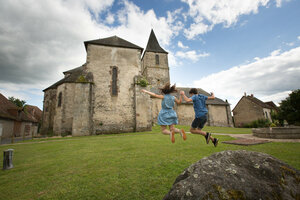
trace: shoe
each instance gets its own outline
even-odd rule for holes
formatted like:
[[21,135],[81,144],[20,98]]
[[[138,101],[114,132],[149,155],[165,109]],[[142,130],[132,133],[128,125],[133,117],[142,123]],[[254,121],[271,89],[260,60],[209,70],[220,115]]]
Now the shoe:
[[181,133],[180,131],[181,137],[184,139],[182,140],[186,140],[187,139],[186,134],[184,130],[185,129],[181,129]]
[[171,142],[174,143],[175,143],[175,132],[173,130],[171,133]]
[[216,148],[218,144],[218,142],[219,140],[217,138],[213,138],[215,139],[211,142],[213,143]]
[[211,133],[207,132],[205,137],[206,141],[207,145],[208,144],[210,139]]

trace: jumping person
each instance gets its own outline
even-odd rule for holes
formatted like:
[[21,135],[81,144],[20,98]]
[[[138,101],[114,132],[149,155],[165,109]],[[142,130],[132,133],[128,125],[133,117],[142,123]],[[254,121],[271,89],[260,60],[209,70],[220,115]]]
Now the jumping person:
[[[186,141],[186,135],[183,129],[179,130],[180,129],[175,128],[175,124],[178,124],[178,120],[176,112],[173,109],[175,102],[179,105],[182,101],[181,95],[179,99],[171,95],[171,93],[176,92],[177,92],[175,84],[172,86],[168,83],[162,88],[160,88],[162,95],[159,95],[143,89],[141,91],[152,96],[157,98],[162,99],[161,105],[162,107],[159,113],[157,121],[157,122],[159,126],[160,124],[162,133],[166,135],[170,135],[171,142],[173,143],[175,142],[175,138],[174,136],[175,132],[180,133],[184,141],[185,139]],[[168,131],[167,126],[169,126],[169,130]]]
[[193,105],[195,114],[195,118],[192,123],[191,125],[190,132],[194,134],[199,134],[204,136],[208,145],[209,141],[210,139],[216,148],[218,143],[218,139],[211,136],[211,133],[202,131],[203,128],[207,120],[207,113],[208,111],[206,107],[206,99],[211,99],[212,100],[216,98],[212,92],[210,97],[200,94],[198,94],[198,92],[196,88],[192,88],[189,92],[190,98],[189,98],[185,95],[184,91],[180,91],[180,95],[183,97],[186,102],[193,102]]

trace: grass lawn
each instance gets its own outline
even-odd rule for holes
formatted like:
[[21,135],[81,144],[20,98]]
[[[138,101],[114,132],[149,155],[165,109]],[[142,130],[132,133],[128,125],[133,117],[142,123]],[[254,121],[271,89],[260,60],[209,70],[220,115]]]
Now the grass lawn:
[[[170,143],[169,137],[159,133],[159,127],[154,127],[152,132],[119,134],[115,135],[106,135],[66,138],[40,143],[30,143],[26,142],[19,144],[0,146],[2,162],[3,156],[2,151],[11,148],[15,149],[13,160],[14,168],[9,170],[0,170],[0,199],[120,199],[124,200],[145,199],[161,199],[168,192],[177,176],[188,166],[204,157],[223,150],[235,150],[242,149],[267,153],[287,163],[300,170],[300,143],[269,143],[247,147],[220,143],[216,149],[212,144],[206,145],[203,136],[188,134],[188,138],[185,142],[177,134],[175,144]],[[207,127],[211,132],[233,133],[246,133],[251,130],[243,129],[239,130],[231,128],[216,128],[215,132],[213,127]],[[234,139],[226,136],[217,136],[222,141]],[[188,131],[188,127],[183,127]]]

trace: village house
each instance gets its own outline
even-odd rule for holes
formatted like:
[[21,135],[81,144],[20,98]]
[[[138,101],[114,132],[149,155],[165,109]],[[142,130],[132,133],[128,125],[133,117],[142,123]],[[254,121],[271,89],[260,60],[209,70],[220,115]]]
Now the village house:
[[271,114],[273,112],[277,112],[278,110],[277,106],[272,101],[268,102],[263,102],[255,97],[254,96],[253,94],[249,95],[246,95],[246,92],[244,95],[239,101],[232,111],[233,113],[234,123],[236,127],[241,127],[254,121],[260,119],[267,119],[271,121],[272,123],[272,119]]
[[[11,102],[4,96],[0,92],[0,143],[5,143],[9,142],[13,139],[23,138],[36,136],[38,131],[38,125],[41,120],[41,116],[42,112],[38,107],[34,106],[26,105],[24,111]],[[27,113],[26,107],[28,107],[28,111]]]
[[[64,78],[55,83],[44,90],[43,118],[42,125],[42,132],[45,134],[50,133],[55,135],[68,134],[75,136],[98,134],[127,132],[151,130],[152,126],[156,121],[161,104],[161,100],[152,98],[148,95],[144,94],[140,92],[143,87],[141,83],[147,80],[150,84],[146,89],[159,92],[158,88],[170,81],[168,58],[168,53],[159,44],[153,30],[152,30],[145,50],[136,45],[116,36],[83,42],[87,53],[86,63],[79,67],[64,72]],[[216,98],[217,100],[207,101],[209,116],[208,124],[215,126],[233,126],[230,107],[229,103],[220,99]],[[180,124],[190,125],[194,116],[193,106],[187,102],[175,107],[178,114]],[[200,93],[208,95],[204,90],[199,89]],[[189,88],[182,88],[188,94]]]

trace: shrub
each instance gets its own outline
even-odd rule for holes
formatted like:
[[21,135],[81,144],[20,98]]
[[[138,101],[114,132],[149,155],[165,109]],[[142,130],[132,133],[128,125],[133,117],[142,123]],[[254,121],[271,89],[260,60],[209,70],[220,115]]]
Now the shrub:
[[137,83],[137,85],[140,85],[142,87],[148,87],[146,86],[150,85],[148,81],[143,77],[144,78],[140,78]]
[[268,119],[260,119],[256,120],[251,122],[251,123],[244,125],[245,128],[261,128],[268,127],[272,124],[271,123]]

